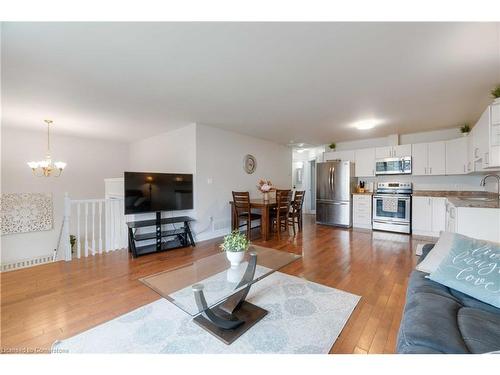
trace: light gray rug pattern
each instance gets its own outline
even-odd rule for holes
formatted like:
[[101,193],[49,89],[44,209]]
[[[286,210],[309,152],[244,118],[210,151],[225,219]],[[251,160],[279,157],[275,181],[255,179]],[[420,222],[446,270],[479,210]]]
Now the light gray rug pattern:
[[74,353],[189,353],[193,354],[266,353],[328,353],[361,297],[349,293],[315,283],[296,277],[277,272],[253,285],[247,300],[268,310],[269,314],[254,326],[231,345],[226,345],[192,322],[193,318],[163,298],[73,337],[55,343],[52,349]]

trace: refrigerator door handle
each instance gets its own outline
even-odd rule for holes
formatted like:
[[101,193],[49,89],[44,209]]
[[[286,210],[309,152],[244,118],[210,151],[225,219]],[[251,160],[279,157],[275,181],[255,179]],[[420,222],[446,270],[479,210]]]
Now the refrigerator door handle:
[[332,192],[335,188],[335,175],[334,177],[335,171],[335,167],[332,167],[332,171],[331,186]]
[[330,190],[331,190],[332,186],[332,168],[334,167],[330,167],[329,170],[328,182]]

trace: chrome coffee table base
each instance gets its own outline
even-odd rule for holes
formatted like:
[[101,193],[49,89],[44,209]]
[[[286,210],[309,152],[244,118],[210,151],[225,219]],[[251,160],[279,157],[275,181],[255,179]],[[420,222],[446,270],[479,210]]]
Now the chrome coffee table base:
[[228,329],[222,328],[201,314],[192,320],[198,325],[223,342],[228,345],[233,342],[265,316],[269,312],[247,301],[243,301],[239,307],[231,314],[229,314],[218,306],[211,309],[211,311],[219,317],[227,320],[240,322],[233,328]]
[[248,264],[244,274],[240,282],[234,289],[237,290],[246,284],[247,286],[240,290],[221,303],[209,309],[203,291],[203,284],[194,284],[192,288],[197,306],[203,312],[198,316],[194,318],[194,322],[225,343],[229,345],[266,315],[267,311],[257,306],[245,301],[251,286],[250,282],[254,279],[257,262],[257,254],[250,251]]

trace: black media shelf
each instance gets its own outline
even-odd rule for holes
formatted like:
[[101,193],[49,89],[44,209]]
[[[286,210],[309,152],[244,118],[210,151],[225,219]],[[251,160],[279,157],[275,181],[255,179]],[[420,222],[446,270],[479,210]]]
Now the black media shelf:
[[[174,217],[168,218],[161,218],[161,213],[157,211],[155,220],[147,220],[127,222],[129,241],[129,249],[135,257],[152,253],[165,251],[177,248],[191,246],[195,246],[195,244],[189,224],[193,219],[187,216]],[[175,224],[179,224],[182,223],[182,227],[168,230],[163,230],[161,225]],[[155,228],[152,232],[142,233],[136,233],[138,228],[146,228],[151,227]],[[140,241],[155,240],[155,243],[141,246]]]

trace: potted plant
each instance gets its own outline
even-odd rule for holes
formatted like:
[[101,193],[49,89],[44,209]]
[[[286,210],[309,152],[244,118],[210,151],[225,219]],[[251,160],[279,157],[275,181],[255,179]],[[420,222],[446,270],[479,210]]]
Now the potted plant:
[[71,252],[72,254],[75,253],[76,236],[74,235],[70,235],[70,240]]
[[260,192],[263,193],[263,197],[264,201],[268,201],[269,199],[269,192],[273,190],[274,190],[272,183],[270,180],[266,180],[260,179],[262,180],[259,180],[257,187]]
[[238,230],[235,230],[228,235],[224,237],[224,241],[220,246],[221,249],[226,252],[226,256],[231,264],[231,268],[236,268],[243,261],[245,253],[249,246],[249,241],[244,234],[239,232]]
[[329,148],[333,151],[335,151],[336,147],[336,145],[333,141],[329,146]]
[[492,96],[495,100],[495,102],[499,102],[500,100],[500,85],[498,85],[493,89],[491,90],[491,94]]
[[469,124],[468,123],[466,123],[464,124],[460,127],[461,134],[464,136],[466,136],[470,133],[471,129]]

